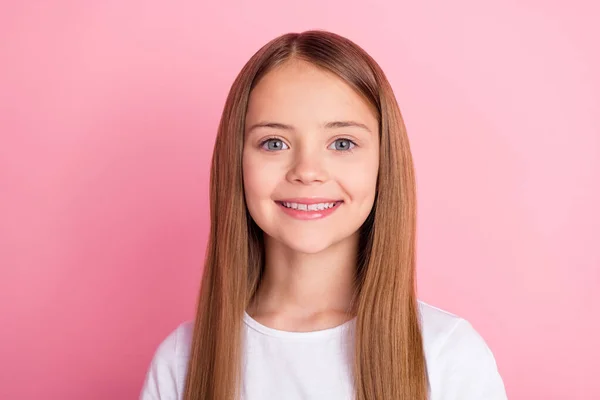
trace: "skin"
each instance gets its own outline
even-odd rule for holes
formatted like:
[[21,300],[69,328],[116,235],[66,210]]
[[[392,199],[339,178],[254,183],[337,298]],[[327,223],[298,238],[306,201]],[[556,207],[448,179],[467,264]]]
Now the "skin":
[[[290,331],[313,331],[337,326],[352,317],[349,308],[355,274],[358,231],[372,209],[375,197],[379,158],[379,138],[377,117],[369,104],[345,82],[333,74],[301,60],[290,60],[265,75],[251,93],[246,118],[243,159],[243,175],[246,201],[251,216],[264,233],[266,257],[265,273],[254,299],[247,311],[257,321],[272,328]],[[330,216],[316,220],[299,220],[287,215],[275,201],[299,197],[316,197],[344,201]],[[350,121],[362,126],[343,126],[326,127],[327,122]]]

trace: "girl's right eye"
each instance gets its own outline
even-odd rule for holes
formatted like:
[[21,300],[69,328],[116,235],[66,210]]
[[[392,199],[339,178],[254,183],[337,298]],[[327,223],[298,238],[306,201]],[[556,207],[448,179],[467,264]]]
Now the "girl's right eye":
[[261,148],[262,148],[268,151],[273,151],[284,150],[288,149],[288,147],[282,140],[275,138],[271,138],[267,139],[261,143]]

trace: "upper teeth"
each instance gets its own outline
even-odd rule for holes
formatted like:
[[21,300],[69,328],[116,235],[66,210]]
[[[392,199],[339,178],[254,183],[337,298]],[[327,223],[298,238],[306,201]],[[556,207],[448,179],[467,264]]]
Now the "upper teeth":
[[282,202],[282,203],[285,207],[306,211],[311,211],[322,210],[330,208],[334,206],[335,206],[336,202],[326,203],[305,204],[299,203],[286,202]]

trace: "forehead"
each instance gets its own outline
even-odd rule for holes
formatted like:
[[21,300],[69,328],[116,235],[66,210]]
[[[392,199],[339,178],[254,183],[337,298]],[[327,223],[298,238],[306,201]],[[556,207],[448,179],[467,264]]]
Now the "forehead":
[[285,63],[267,73],[254,88],[250,95],[246,120],[246,126],[264,120],[273,120],[277,122],[293,124],[298,126],[319,124],[334,120],[354,120],[365,124],[375,131],[377,130],[377,120],[375,112],[370,104],[350,86],[340,78],[334,74],[301,60],[293,60]]

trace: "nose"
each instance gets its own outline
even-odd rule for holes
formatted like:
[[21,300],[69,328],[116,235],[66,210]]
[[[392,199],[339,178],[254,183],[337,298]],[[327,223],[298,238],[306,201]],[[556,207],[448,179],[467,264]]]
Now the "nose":
[[290,182],[295,183],[309,184],[325,182],[328,178],[328,175],[324,167],[324,154],[315,149],[311,150],[306,149],[298,151],[295,155],[291,166],[287,174],[287,178]]

